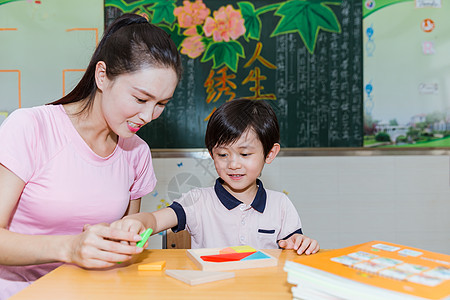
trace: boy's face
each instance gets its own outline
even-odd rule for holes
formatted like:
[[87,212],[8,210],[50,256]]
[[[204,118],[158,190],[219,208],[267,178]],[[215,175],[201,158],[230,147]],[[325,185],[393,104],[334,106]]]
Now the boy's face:
[[265,159],[262,144],[253,130],[248,130],[242,134],[240,138],[235,143],[228,145],[223,145],[219,147],[214,147],[212,151],[212,155],[217,173],[224,181],[224,186],[229,192],[242,201],[241,197],[247,192],[253,194],[257,190],[256,181],[257,177],[260,175],[265,163]]

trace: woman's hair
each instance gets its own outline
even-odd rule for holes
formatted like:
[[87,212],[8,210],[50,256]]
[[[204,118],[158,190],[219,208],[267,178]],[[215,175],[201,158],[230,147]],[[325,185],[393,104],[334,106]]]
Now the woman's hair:
[[266,157],[275,143],[279,143],[280,136],[278,120],[275,113],[269,104],[261,100],[236,99],[225,103],[218,108],[211,116],[208,123],[205,136],[205,144],[209,152],[212,153],[213,148],[217,146],[229,145],[237,141],[241,135],[249,130],[253,130],[263,145],[264,156]]
[[167,33],[162,29],[148,22],[144,17],[134,14],[124,14],[118,18],[106,29],[102,38],[96,49],[84,74],[77,86],[68,94],[60,99],[49,104],[65,104],[80,101],[85,99],[87,100],[80,112],[81,113],[91,108],[97,88],[95,80],[95,72],[96,66],[99,61],[105,62],[106,66],[106,74],[108,78],[112,80],[120,74],[135,72],[147,67],[164,68],[170,67],[175,71],[179,81],[182,73],[182,66],[181,59],[176,46]]

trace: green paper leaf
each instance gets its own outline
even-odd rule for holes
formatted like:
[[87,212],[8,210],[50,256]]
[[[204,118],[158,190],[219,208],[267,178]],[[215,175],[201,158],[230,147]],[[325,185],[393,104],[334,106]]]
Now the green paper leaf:
[[318,34],[320,29],[331,32],[341,32],[340,25],[335,14],[328,6],[324,5],[325,1],[315,0],[311,1],[299,0],[292,0],[281,5],[274,15],[281,16],[281,20],[271,35],[271,37],[283,34],[298,32],[309,52],[313,54],[315,47]]
[[227,65],[232,72],[237,72],[238,61],[240,57],[245,58],[243,46],[239,42],[233,41],[227,42],[213,42],[208,45],[202,58],[200,62],[205,62],[213,59],[213,69],[217,69],[222,65]]
[[167,0],[169,1],[164,1],[156,3],[151,9],[153,12],[153,17],[151,21],[151,23],[157,24],[162,22],[164,21],[169,24],[171,24],[175,22],[175,17],[173,13],[174,9],[176,8],[175,1],[171,0]]
[[260,39],[261,28],[262,26],[261,21],[259,17],[256,12],[255,8],[253,4],[249,2],[239,2],[238,4],[240,8],[246,30],[244,37],[247,41],[251,38],[256,40]]

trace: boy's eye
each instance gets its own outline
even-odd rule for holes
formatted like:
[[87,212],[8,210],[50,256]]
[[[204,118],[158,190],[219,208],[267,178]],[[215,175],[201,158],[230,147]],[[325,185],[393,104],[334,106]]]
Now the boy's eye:
[[241,156],[245,156],[244,157],[252,155],[249,153],[241,153]]
[[222,157],[226,157],[226,154],[218,153],[217,152],[217,156]]

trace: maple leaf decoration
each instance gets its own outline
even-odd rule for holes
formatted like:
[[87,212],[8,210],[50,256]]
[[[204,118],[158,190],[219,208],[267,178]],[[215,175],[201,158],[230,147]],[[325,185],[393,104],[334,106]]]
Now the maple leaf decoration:
[[313,54],[318,34],[320,29],[331,32],[341,33],[341,29],[340,25],[335,14],[326,4],[340,4],[340,1],[302,0],[291,0],[281,5],[277,10],[275,15],[280,16],[281,20],[278,24],[271,36],[275,36],[288,33],[293,33],[298,32],[309,52]]
[[169,24],[171,24],[175,21],[175,17],[173,13],[174,10],[176,6],[175,5],[175,1],[171,0],[173,1],[168,1],[158,2],[153,6],[152,6],[151,10],[154,11],[152,22],[152,23],[157,24],[162,22],[165,21]]
[[245,57],[244,50],[241,44],[235,41],[228,42],[220,42],[211,44],[207,49],[201,61],[204,62],[213,59],[213,70],[221,66],[221,65],[225,65],[229,67],[233,72],[237,72],[238,63],[239,57]]

